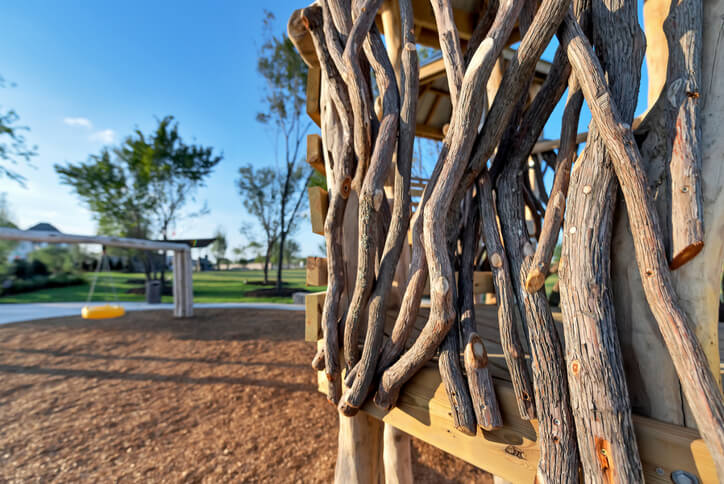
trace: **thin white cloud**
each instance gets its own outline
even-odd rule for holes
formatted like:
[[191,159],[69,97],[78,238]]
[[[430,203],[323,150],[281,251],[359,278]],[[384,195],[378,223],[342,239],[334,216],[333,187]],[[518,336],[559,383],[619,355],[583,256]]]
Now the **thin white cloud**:
[[109,144],[114,142],[115,138],[115,132],[111,129],[104,129],[106,130],[97,131],[90,135],[90,140],[92,141],[101,142],[105,144]]
[[63,121],[66,125],[74,127],[82,127],[86,128],[91,129],[93,125],[89,119],[82,117],[66,117]]

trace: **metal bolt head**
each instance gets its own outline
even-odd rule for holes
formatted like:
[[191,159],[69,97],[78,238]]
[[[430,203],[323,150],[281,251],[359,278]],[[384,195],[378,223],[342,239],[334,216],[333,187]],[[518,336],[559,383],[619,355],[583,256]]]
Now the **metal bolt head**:
[[681,470],[677,470],[671,473],[671,480],[676,484],[699,484],[700,482],[698,478],[694,475],[686,471]]

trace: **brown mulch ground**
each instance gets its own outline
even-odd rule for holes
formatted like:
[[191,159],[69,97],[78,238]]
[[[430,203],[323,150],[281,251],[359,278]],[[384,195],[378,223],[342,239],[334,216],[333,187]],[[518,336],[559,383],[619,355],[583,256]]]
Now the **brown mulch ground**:
[[[314,346],[303,341],[303,313],[280,311],[200,309],[192,320],[173,320],[167,311],[133,312],[117,320],[87,321],[74,317],[0,326],[0,482],[331,482],[334,472],[337,420],[336,412],[315,389],[315,376],[309,366]],[[416,482],[491,482],[489,475],[424,443],[415,440],[412,452]]]

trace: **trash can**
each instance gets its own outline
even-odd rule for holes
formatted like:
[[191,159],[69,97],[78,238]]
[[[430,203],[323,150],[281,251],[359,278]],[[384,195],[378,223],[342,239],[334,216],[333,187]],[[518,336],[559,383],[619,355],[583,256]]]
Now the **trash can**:
[[157,304],[161,303],[161,281],[157,280],[153,280],[149,281],[146,281],[145,291],[146,295],[146,302],[149,304]]

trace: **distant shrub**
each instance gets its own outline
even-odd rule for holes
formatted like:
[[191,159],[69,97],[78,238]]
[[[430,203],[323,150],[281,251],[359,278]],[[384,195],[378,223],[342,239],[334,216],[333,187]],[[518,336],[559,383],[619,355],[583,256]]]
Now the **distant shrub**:
[[48,267],[45,263],[37,259],[33,259],[30,263],[30,277],[41,276],[45,276],[50,274]]
[[62,273],[61,274],[45,275],[37,275],[27,278],[10,277],[4,281],[0,290],[0,295],[4,295],[15,294],[34,291],[41,289],[61,287],[84,284],[86,280],[81,276],[76,274]]

